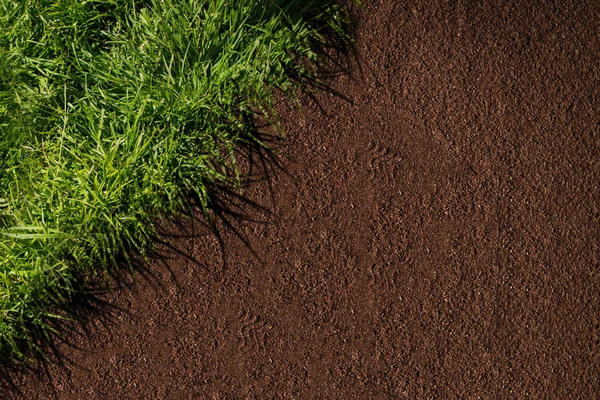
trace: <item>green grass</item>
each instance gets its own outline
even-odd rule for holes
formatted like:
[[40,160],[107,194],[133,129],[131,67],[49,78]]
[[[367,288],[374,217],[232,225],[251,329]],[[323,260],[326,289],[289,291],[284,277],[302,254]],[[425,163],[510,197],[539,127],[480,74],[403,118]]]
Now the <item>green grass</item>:
[[246,121],[259,113],[272,116],[271,101],[275,89],[290,93],[303,82],[314,82],[320,49],[330,36],[344,41],[344,10],[328,1],[279,0],[0,0],[0,353],[19,359],[40,350],[38,336],[51,339],[56,321],[66,317],[65,308],[89,278],[112,271],[121,261],[144,255],[154,242],[156,218],[172,216],[182,211],[191,195],[198,197],[203,208],[209,207],[209,188],[216,184],[236,185],[235,149],[247,142],[259,141]]

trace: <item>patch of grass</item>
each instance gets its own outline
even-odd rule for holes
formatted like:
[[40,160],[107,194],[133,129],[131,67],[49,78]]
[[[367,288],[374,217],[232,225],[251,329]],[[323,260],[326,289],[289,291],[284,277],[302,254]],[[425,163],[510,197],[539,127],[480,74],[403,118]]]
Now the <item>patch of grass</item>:
[[118,260],[146,254],[153,242],[157,217],[171,216],[183,210],[191,193],[199,198],[203,207],[208,207],[208,190],[214,183],[236,185],[237,172],[234,150],[245,141],[258,141],[246,121],[258,114],[272,116],[271,99],[275,88],[290,92],[301,82],[315,82],[314,70],[320,59],[318,51],[327,42],[326,34],[344,41],[345,12],[329,1],[289,0],[0,0],[0,352],[20,359],[39,348],[31,333],[51,337],[54,321],[66,317],[59,310],[71,300],[82,281],[115,268]]

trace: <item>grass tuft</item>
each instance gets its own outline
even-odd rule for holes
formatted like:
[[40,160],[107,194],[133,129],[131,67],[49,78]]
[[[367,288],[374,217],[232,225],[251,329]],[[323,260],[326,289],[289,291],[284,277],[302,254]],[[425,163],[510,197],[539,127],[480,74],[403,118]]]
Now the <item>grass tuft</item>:
[[318,80],[315,70],[321,60],[318,50],[327,43],[327,34],[344,41],[345,12],[329,1],[279,0],[0,0],[0,353],[21,359],[40,349],[33,332],[51,338],[55,321],[68,316],[60,311],[72,299],[82,280],[107,273],[118,265],[117,260],[146,254],[153,242],[157,217],[173,216],[183,209],[192,193],[206,210],[209,205],[208,188],[216,184],[236,185],[237,170],[234,151],[244,141],[258,141],[247,121],[260,113],[272,117],[271,98],[275,89],[292,92],[299,84]]

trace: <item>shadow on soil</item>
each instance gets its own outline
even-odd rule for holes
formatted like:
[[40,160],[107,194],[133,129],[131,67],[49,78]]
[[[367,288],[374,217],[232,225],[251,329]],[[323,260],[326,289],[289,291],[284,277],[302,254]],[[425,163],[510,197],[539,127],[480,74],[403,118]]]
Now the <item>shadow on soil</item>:
[[[207,212],[202,211],[198,197],[190,196],[189,205],[177,219],[159,222],[155,248],[150,251],[146,260],[134,260],[119,266],[112,271],[109,276],[90,280],[82,280],[68,306],[62,305],[58,313],[68,318],[50,321],[54,333],[49,335],[45,332],[32,332],[33,339],[40,352],[23,349],[28,358],[25,362],[4,356],[0,357],[0,399],[26,398],[20,389],[26,381],[35,380],[45,384],[58,399],[58,393],[52,386],[53,371],[77,366],[74,360],[68,358],[63,349],[75,349],[86,353],[79,343],[85,343],[100,333],[110,331],[118,316],[133,317],[125,310],[120,308],[107,299],[109,294],[117,291],[134,293],[136,284],[141,278],[161,292],[165,287],[163,279],[155,274],[149,266],[158,264],[172,277],[176,277],[168,262],[174,258],[184,258],[200,269],[205,267],[195,258],[190,250],[174,244],[178,238],[196,239],[210,235],[216,237],[220,245],[220,251],[223,256],[226,249],[221,235],[224,230],[230,230],[256,255],[251,245],[238,228],[240,222],[268,223],[269,208],[244,196],[236,189],[226,185],[216,185],[210,189],[210,203]],[[253,131],[252,140],[248,140],[239,150],[239,162],[245,166],[244,176],[241,181],[242,188],[255,182],[266,181],[269,187],[274,174],[287,173],[281,163],[276,150],[280,145],[281,136],[264,132],[270,125],[259,125],[249,120],[249,125]],[[254,218],[256,214],[267,215],[265,220]],[[227,268],[226,257],[222,256],[223,268]]]
[[[32,332],[34,342],[40,351],[24,350],[28,360],[22,362],[0,354],[0,399],[26,398],[21,388],[27,381],[36,380],[47,385],[55,398],[59,397],[52,380],[53,372],[78,366],[75,361],[68,358],[61,348],[72,348],[86,352],[78,343],[84,343],[100,331],[109,332],[118,315],[131,315],[106,299],[108,294],[118,291],[134,291],[136,279],[141,277],[159,290],[164,288],[163,282],[148,267],[148,262],[160,264],[172,277],[169,260],[175,257],[184,257],[200,268],[204,267],[190,252],[173,245],[175,239],[185,237],[191,239],[213,234],[219,242],[221,255],[226,251],[222,235],[225,230],[232,232],[258,258],[251,244],[238,228],[240,222],[269,223],[270,208],[242,195],[238,189],[225,185],[216,185],[210,189],[210,202],[207,212],[201,211],[199,198],[191,195],[189,206],[178,219],[170,221],[171,227],[160,228],[155,243],[163,249],[151,251],[147,261],[135,260],[117,267],[107,278],[81,280],[78,293],[67,306],[62,305],[58,313],[68,318],[51,321],[54,333]],[[246,119],[247,133],[238,150],[238,162],[242,170],[241,187],[258,182],[266,183],[269,191],[271,205],[274,199],[271,181],[276,174],[282,173],[293,179],[284,167],[280,153],[284,140],[276,121],[265,122],[265,118],[248,115]],[[301,88],[302,94],[307,96],[326,114],[314,93],[321,91],[327,92],[351,102],[331,87],[326,82],[340,75],[353,77],[358,68],[358,75],[362,75],[354,44],[340,39],[336,33],[325,28],[322,32],[327,41],[319,47],[322,62],[318,65],[314,77],[292,76]],[[359,7],[350,4],[347,31],[352,38],[357,24]],[[222,257],[223,268],[227,268],[226,257]],[[256,215],[263,216],[259,220]]]

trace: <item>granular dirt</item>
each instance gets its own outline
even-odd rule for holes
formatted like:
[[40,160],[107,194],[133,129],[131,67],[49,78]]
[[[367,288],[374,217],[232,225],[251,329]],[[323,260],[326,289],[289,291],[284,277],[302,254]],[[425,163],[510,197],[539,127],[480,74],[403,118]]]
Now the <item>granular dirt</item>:
[[197,223],[172,224],[170,246],[160,246],[166,260],[148,266],[148,279],[137,279],[135,286],[102,297],[116,309],[90,323],[89,334],[59,348],[65,365],[50,365],[49,376],[22,375],[20,383],[24,399],[234,399],[238,398],[341,399],[600,399],[599,237],[600,127],[600,4],[596,1],[368,1],[361,13],[356,35],[359,66],[353,76],[340,76],[330,83],[341,95],[301,96],[301,110],[282,102],[279,107],[287,140],[279,149],[281,168],[268,167],[269,178],[245,187],[243,195],[253,202],[227,207],[248,217],[229,214],[215,220],[221,236]]

